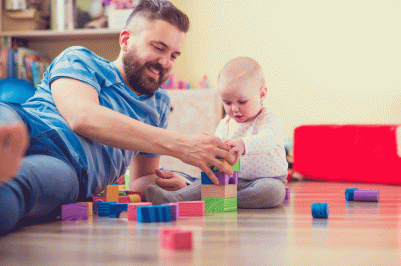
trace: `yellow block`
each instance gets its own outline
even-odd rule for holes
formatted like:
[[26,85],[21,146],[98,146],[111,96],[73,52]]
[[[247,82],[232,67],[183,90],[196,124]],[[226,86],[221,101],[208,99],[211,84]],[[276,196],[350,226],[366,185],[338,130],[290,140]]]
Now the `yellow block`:
[[117,203],[118,203],[119,193],[119,185],[108,185],[106,191],[106,201],[113,201]]
[[141,197],[137,194],[132,194],[128,195],[128,196],[130,200],[130,204],[131,203],[141,202]]

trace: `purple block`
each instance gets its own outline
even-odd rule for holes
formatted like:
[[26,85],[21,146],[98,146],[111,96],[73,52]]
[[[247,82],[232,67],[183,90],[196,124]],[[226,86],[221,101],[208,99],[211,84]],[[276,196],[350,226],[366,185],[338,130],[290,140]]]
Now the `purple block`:
[[88,219],[88,208],[86,204],[78,204],[75,203],[71,204],[66,204],[61,206],[61,220],[65,221],[84,220]]
[[285,189],[286,191],[285,200],[288,200],[290,197],[290,188],[286,187]]
[[380,199],[380,195],[379,190],[355,190],[354,193],[354,201],[361,201],[378,202]]
[[171,221],[175,221],[178,220],[179,214],[178,203],[165,203],[161,205],[166,205],[170,206],[171,212]]
[[238,172],[236,171],[234,171],[233,175],[228,175],[222,172],[214,172],[219,181],[219,185],[225,185],[234,184],[238,184]]
[[93,204],[93,213],[96,215],[98,215],[98,204],[99,202],[103,202],[103,200],[99,199],[95,199],[97,200],[94,200],[92,204]]

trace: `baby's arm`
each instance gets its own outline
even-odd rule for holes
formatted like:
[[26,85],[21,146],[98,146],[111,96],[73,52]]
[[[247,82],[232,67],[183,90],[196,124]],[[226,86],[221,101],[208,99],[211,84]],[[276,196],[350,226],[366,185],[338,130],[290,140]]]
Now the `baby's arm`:
[[226,144],[231,147],[229,151],[235,153],[236,153],[241,156],[245,154],[245,144],[243,140],[241,139],[229,139],[224,141],[225,143]]

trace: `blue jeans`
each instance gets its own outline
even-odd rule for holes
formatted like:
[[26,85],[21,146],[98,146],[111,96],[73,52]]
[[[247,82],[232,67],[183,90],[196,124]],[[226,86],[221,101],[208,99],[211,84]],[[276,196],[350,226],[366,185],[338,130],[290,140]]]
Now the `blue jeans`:
[[[72,165],[65,161],[49,155],[41,154],[31,154],[24,157],[20,168],[15,177],[4,184],[0,184],[0,235],[4,234],[10,231],[20,224],[24,225],[39,221],[41,222],[50,219],[54,219],[59,213],[60,205],[76,202],[78,198],[80,186],[76,171]],[[9,124],[18,121],[23,121],[21,117],[11,107],[0,102],[0,124]]]

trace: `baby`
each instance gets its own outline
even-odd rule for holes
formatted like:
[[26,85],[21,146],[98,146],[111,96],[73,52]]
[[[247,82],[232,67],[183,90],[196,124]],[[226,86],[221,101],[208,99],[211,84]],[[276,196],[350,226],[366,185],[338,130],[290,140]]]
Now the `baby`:
[[[267,94],[264,75],[261,66],[253,59],[246,57],[240,57],[231,60],[223,67],[218,78],[218,87],[226,115],[220,122],[216,130],[215,135],[221,138],[231,147],[230,151],[238,154],[241,158],[241,167],[237,189],[237,208],[271,208],[280,205],[285,197],[285,188],[288,166],[286,158],[282,128],[282,123],[277,113],[264,107],[263,102]],[[186,187],[176,191],[167,191],[155,185],[147,187],[147,200],[155,204],[171,202],[201,200],[201,180],[199,179]]]

